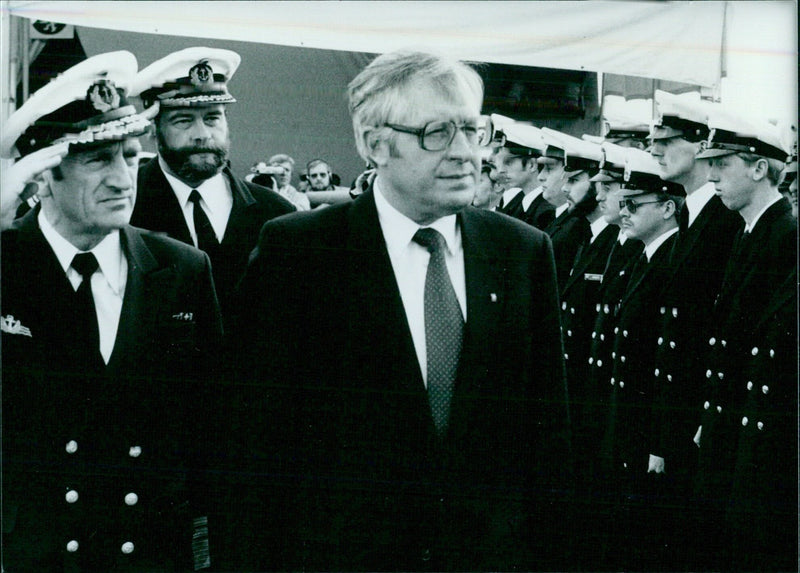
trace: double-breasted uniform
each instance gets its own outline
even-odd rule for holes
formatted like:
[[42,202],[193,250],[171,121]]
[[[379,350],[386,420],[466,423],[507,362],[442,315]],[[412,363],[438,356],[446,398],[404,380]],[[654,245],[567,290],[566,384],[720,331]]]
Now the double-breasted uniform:
[[213,360],[220,355],[222,327],[207,255],[190,246],[128,226],[121,229],[121,245],[128,264],[127,282],[115,344],[108,364],[93,363],[78,343],[82,335],[74,329],[84,318],[77,315],[74,290],[38,225],[36,208],[2,234],[3,462],[3,560],[5,571],[175,571],[192,569],[192,519],[203,514],[203,499],[198,495],[203,479],[201,458],[206,445],[199,442],[208,405],[204,402]]
[[651,453],[664,458],[671,478],[682,480],[681,491],[686,495],[689,480],[696,465],[697,449],[692,440],[699,423],[698,404],[708,348],[710,323],[715,300],[719,292],[735,235],[744,225],[738,213],[728,210],[715,195],[703,208],[691,226],[681,226],[670,257],[670,271],[660,305],[661,321],[654,371],[656,390],[655,425]]
[[[763,420],[743,413],[757,388],[751,372],[751,361],[763,352],[768,352],[768,338],[763,337],[756,328],[774,315],[769,304],[775,292],[796,269],[797,249],[797,225],[784,198],[769,207],[758,221],[749,236],[742,232],[736,236],[721,290],[715,305],[711,331],[707,342],[709,347],[700,404],[701,426],[698,472],[695,481],[695,492],[700,503],[707,507],[708,520],[723,519],[730,499],[741,429],[753,422],[756,433],[768,428]],[[796,449],[788,441],[781,450],[770,455],[796,455]],[[723,559],[736,549],[728,539],[721,542],[729,544],[720,551]],[[781,368],[792,369],[788,359]],[[797,375],[795,362],[793,376]],[[752,390],[746,389],[752,381]]]

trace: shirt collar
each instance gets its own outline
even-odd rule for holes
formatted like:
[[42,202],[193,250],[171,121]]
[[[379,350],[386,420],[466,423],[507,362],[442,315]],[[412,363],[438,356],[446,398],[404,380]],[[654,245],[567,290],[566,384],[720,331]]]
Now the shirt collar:
[[620,229],[617,239],[620,245],[624,245],[625,243],[628,239],[628,237],[624,229]]
[[687,194],[685,201],[685,206],[688,210],[689,217],[688,221],[690,226],[691,225],[705,206],[715,194],[715,188],[713,182],[708,182],[690,194]]
[[590,224],[591,236],[590,242],[591,244],[608,225],[607,221],[602,216]]
[[557,218],[566,211],[569,207],[569,203],[564,203],[564,204],[560,206],[555,209],[555,217]]
[[654,240],[650,244],[646,245],[644,251],[647,257],[648,263],[652,257],[662,244],[673,235],[678,232],[678,227],[676,226],[665,232]]
[[754,228],[759,220],[768,209],[773,205],[781,200],[782,195],[776,193],[776,196],[755,216],[751,222],[745,225],[744,232],[748,233],[753,231]]
[[527,210],[533,201],[543,192],[543,187],[539,186],[525,196],[522,201],[523,209]]
[[503,194],[502,199],[504,204],[507,205],[518,193],[522,191],[522,189],[518,187],[514,187],[506,190]]
[[[407,248],[418,229],[422,228],[419,224],[412,220],[392,206],[383,195],[381,189],[380,182],[377,178],[374,184],[374,196],[380,224],[389,252],[395,252]],[[456,253],[460,246],[460,233],[458,232],[457,217],[453,214],[441,218],[426,226],[435,229],[444,237],[450,254]]]
[[173,190],[182,208],[187,206],[192,189],[197,189],[202,198],[212,213],[224,211],[229,203],[229,195],[227,186],[222,172],[220,172],[210,178],[205,180],[198,187],[191,187],[168,172],[167,167],[161,157],[158,156],[159,164],[166,178]]
[[[110,233],[97,245],[89,251],[94,254],[103,275],[111,288],[116,294],[121,296],[122,281],[120,276],[123,256],[119,230],[115,230]],[[64,272],[68,271],[76,254],[83,252],[78,249],[66,239],[51,225],[42,210],[37,217],[40,229],[53,250]]]

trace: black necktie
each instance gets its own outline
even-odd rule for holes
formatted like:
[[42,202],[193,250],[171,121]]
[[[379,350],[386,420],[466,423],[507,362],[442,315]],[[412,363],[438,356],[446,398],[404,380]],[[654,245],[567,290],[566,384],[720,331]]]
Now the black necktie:
[[446,244],[442,235],[433,228],[418,229],[413,239],[428,250],[430,254],[426,277],[424,293],[424,308],[427,358],[427,386],[430,405],[437,432],[442,437],[447,429],[453,390],[456,379],[463,339],[464,319],[452,284],[450,280],[445,261]]
[[189,197],[189,201],[193,203],[193,217],[195,229],[198,241],[198,248],[210,254],[219,244],[211,224],[200,203],[201,199],[200,193],[194,188]]
[[83,336],[86,352],[92,361],[100,360],[100,363],[104,363],[100,350],[100,343],[99,330],[95,305],[91,285],[91,277],[97,270],[99,266],[93,253],[76,253],[71,265],[82,277],[82,281],[76,292],[76,310],[80,319],[79,330],[79,336]]

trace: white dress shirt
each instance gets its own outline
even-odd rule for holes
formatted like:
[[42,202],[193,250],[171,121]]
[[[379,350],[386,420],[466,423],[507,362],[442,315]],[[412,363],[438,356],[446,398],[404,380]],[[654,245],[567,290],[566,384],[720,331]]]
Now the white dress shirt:
[[557,218],[566,211],[569,207],[569,203],[565,203],[560,206],[555,208],[555,218]]
[[650,243],[645,246],[644,251],[649,262],[654,254],[663,243],[673,235],[678,232],[678,227],[674,227],[669,230],[663,233]]
[[190,187],[169,173],[161,157],[159,156],[160,166],[179,202],[194,245],[198,246],[197,234],[194,225],[193,209],[194,205],[189,199],[192,190],[196,189],[201,196],[200,204],[208,218],[218,241],[222,243],[233,205],[233,196],[224,175],[220,173],[204,181],[198,187]]
[[516,195],[522,191],[522,189],[518,187],[514,187],[504,191],[503,195],[501,200],[503,207],[507,206]]
[[688,224],[690,227],[707,203],[708,203],[715,194],[715,187],[713,182],[708,182],[692,193],[687,195],[685,201],[685,205],[688,210]]
[[532,203],[538,196],[542,194],[543,188],[539,186],[525,196],[522,201],[522,206],[526,213],[528,209]]
[[[423,379],[427,388],[427,359],[424,312],[424,293],[427,268],[430,255],[427,249],[412,240],[414,235],[421,226],[395,209],[386,199],[380,189],[380,180],[376,179],[374,186],[374,195],[380,224],[404,307]],[[466,322],[466,287],[462,238],[456,215],[449,215],[438,220],[427,226],[440,232],[448,245],[445,255],[446,266],[465,320]]]
[[599,234],[603,232],[608,225],[607,221],[601,216],[590,224],[591,236],[590,240],[590,244],[593,243]]
[[[91,277],[91,286],[98,322],[100,342],[100,352],[106,364],[110,359],[114,346],[120,319],[127,279],[128,264],[121,247],[119,231],[113,231],[89,252],[94,254],[98,262],[99,268]],[[50,245],[73,288],[76,292],[83,280],[82,276],[70,265],[76,254],[82,252],[58,233],[47,220],[42,211],[38,217],[39,225],[45,238]]]

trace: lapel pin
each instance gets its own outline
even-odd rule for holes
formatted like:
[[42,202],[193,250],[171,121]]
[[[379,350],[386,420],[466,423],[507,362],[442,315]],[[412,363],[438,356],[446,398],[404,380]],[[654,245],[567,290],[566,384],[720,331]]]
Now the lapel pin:
[[498,298],[496,293],[490,293],[490,301],[494,303],[495,302],[497,302]]

